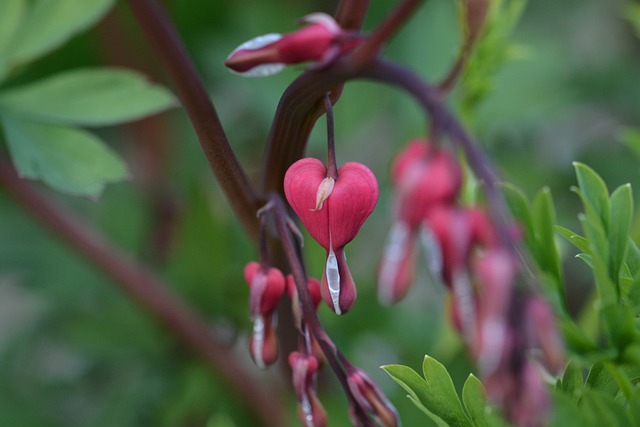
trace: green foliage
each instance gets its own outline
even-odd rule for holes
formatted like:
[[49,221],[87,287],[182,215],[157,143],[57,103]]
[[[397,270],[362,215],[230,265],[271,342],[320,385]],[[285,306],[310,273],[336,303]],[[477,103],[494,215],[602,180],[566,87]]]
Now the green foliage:
[[480,381],[474,375],[469,375],[464,385],[462,395],[462,403],[459,398],[447,369],[440,362],[429,356],[425,356],[423,363],[423,377],[407,366],[399,365],[388,365],[382,367],[399,385],[409,393],[408,397],[415,405],[440,427],[452,426],[461,427],[471,426],[478,427],[495,426],[498,420],[487,405],[486,394]]
[[461,79],[461,92],[460,101],[463,114],[469,114],[477,105],[492,89],[492,80],[497,70],[508,60],[516,56],[517,49],[513,44],[510,38],[511,33],[518,22],[527,4],[526,0],[488,0],[488,9],[484,27],[469,58]]
[[114,153],[95,136],[85,131],[70,127],[24,120],[18,116],[2,113],[0,118],[14,163],[21,176],[32,179],[39,179],[56,189],[70,194],[85,195],[96,197],[100,194],[107,183],[121,180],[126,177],[126,168],[118,156]]
[[[0,120],[13,162],[21,177],[39,179],[53,188],[69,194],[87,196],[94,198],[99,196],[107,184],[125,179],[127,175],[126,168],[121,159],[96,136],[73,126],[103,126],[123,123],[165,110],[176,104],[168,90],[151,84],[138,74],[130,71],[105,68],[68,71],[23,86],[0,90]],[[74,34],[86,28],[107,12],[113,0],[92,0],[79,3],[72,0],[40,1],[32,3],[12,1],[6,12],[7,26],[0,31],[0,82],[4,72],[45,54],[63,43]]]

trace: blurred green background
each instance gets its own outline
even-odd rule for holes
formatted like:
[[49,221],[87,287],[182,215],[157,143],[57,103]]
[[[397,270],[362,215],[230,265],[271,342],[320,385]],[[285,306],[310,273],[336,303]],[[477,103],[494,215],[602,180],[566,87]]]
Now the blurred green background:
[[[253,425],[239,404],[234,402],[205,367],[100,274],[16,206],[0,191],[0,426],[185,426],[236,427]],[[589,164],[604,177],[611,188],[628,181],[638,190],[639,161],[621,139],[624,129],[640,126],[640,41],[624,15],[628,3],[620,0],[537,0],[529,3],[509,42],[508,59],[496,69],[485,97],[471,110],[461,107],[462,91],[453,92],[450,105],[461,114],[506,181],[514,183],[530,195],[546,184],[554,193],[560,224],[575,229],[578,199],[568,188],[575,184],[571,164],[575,159]],[[112,241],[158,271],[205,316],[253,372],[258,373],[247,356],[248,290],[241,273],[243,266],[258,254],[241,229],[211,174],[184,112],[175,110],[138,125],[103,129],[99,131],[127,161],[133,179],[109,187],[99,202],[63,196],[41,189],[105,232]],[[426,420],[378,366],[398,362],[418,369],[425,353],[447,365],[458,387],[473,370],[446,321],[444,289],[427,282],[423,266],[409,298],[392,308],[381,307],[375,299],[374,270],[390,221],[392,196],[387,173],[392,156],[411,138],[422,135],[426,126],[421,112],[407,96],[387,87],[359,81],[348,84],[335,110],[338,163],[355,160],[365,163],[377,174],[381,189],[379,206],[346,251],[360,293],[357,305],[347,316],[338,318],[322,305],[319,316],[342,352],[380,383],[400,412],[405,426],[426,425]],[[222,64],[228,53],[240,43],[261,33],[293,31],[295,19],[314,11],[333,12],[336,2],[288,0],[167,0],[166,5],[197,64],[234,148],[253,178],[260,172],[261,152],[280,94],[303,67],[295,66],[278,75],[262,79],[245,79],[229,73]],[[161,84],[167,78],[139,34],[125,4],[121,2],[102,23],[17,75],[9,84],[20,84],[60,71],[90,65],[121,65],[139,69]],[[429,0],[386,49],[383,55],[411,67],[431,81],[441,78],[455,58],[459,38],[454,0]],[[334,376],[325,371],[320,382],[320,397],[327,408],[332,426],[348,426],[345,399]],[[566,276],[575,312],[590,291],[589,274],[566,246]],[[307,236],[306,255],[310,274],[320,277],[325,253]],[[373,0],[364,30],[372,30],[396,2]],[[322,118],[310,139],[308,154],[324,157],[325,132]],[[284,368],[277,367],[260,378],[287,386]],[[295,397],[282,404],[295,420]]]

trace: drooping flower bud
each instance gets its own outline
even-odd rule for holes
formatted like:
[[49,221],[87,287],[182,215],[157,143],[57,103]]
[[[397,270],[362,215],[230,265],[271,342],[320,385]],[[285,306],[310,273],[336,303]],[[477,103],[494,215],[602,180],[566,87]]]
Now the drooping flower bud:
[[276,361],[278,354],[278,344],[274,326],[275,311],[278,303],[285,291],[286,286],[285,279],[281,272],[275,268],[264,269],[258,262],[250,262],[245,266],[244,275],[250,289],[250,314],[254,323],[250,341],[250,353],[257,366],[263,369]]
[[329,62],[339,54],[355,47],[361,41],[351,34],[341,29],[333,17],[323,13],[314,13],[304,17],[300,22],[308,25],[296,31],[283,35],[273,33],[257,37],[242,44],[231,53],[225,62],[226,66],[237,73],[253,77],[270,75],[279,72],[287,65],[311,61]]
[[416,237],[406,222],[402,221],[396,221],[390,229],[380,262],[378,270],[378,298],[381,303],[385,305],[390,305],[395,303],[404,297],[408,291],[414,279],[415,265],[415,255]]
[[549,370],[552,374],[559,374],[565,363],[564,347],[557,329],[554,315],[548,303],[538,296],[534,296],[527,301],[526,310],[526,314],[528,334],[532,345],[539,347],[542,353],[541,360],[545,368]]
[[418,139],[408,144],[406,148],[396,157],[392,166],[391,176],[396,188],[396,216],[413,228],[418,226],[431,209],[440,205],[451,205],[454,201],[458,194],[462,183],[462,172],[454,156],[448,150],[429,144],[426,140]]
[[327,251],[327,259],[322,280],[321,292],[324,300],[337,314],[345,313],[354,305],[356,296],[356,288],[347,265],[343,247],[355,238],[361,226],[374,209],[378,199],[378,186],[374,175],[366,166],[355,162],[347,162],[338,169],[338,177],[332,185],[330,191],[327,182],[327,169],[321,161],[311,158],[304,158],[294,163],[285,174],[284,189],[287,200],[311,235]]
[[285,279],[282,273],[277,268],[269,268],[265,271],[258,262],[250,262],[245,266],[244,273],[245,279],[249,285],[250,289],[250,312],[252,317],[259,315],[265,316],[274,312],[280,299],[284,294],[286,287]]
[[400,425],[399,417],[396,410],[376,383],[364,372],[355,368],[347,375],[347,383],[353,397],[359,406],[375,419],[378,424],[385,427],[396,427]]
[[298,398],[298,414],[301,421],[305,427],[325,427],[328,423],[327,415],[316,394],[316,374],[319,364],[316,358],[312,355],[305,354],[300,352],[291,352],[288,359],[292,372],[292,380],[295,392]]

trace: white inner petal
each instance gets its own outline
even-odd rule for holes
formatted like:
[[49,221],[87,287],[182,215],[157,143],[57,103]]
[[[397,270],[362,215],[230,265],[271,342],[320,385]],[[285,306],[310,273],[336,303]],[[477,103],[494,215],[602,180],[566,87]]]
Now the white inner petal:
[[388,235],[385,245],[379,279],[379,298],[383,304],[390,304],[393,299],[393,292],[394,284],[401,267],[402,262],[406,255],[407,243],[409,236],[409,228],[406,223],[402,221],[398,221],[393,224]]
[[281,39],[283,35],[276,33],[271,33],[259,36],[258,36],[247,41],[243,43],[231,52],[227,59],[234,55],[237,51],[242,50],[255,50],[275,42]]
[[426,258],[428,270],[433,276],[434,280],[441,281],[443,265],[443,257],[440,245],[433,231],[428,226],[424,225],[420,229],[420,240],[424,250]]
[[453,289],[454,297],[457,299],[460,312],[462,327],[465,335],[473,342],[475,341],[476,337],[474,331],[475,313],[472,288],[467,271],[464,269],[456,269],[453,273]]
[[256,364],[260,369],[264,369],[265,365],[262,352],[265,338],[265,333],[264,318],[259,315],[254,317],[253,331],[252,352],[254,356]]
[[271,64],[264,64],[256,66],[247,71],[243,72],[239,72],[229,69],[232,73],[244,76],[245,77],[264,77],[272,75],[277,73],[283,70],[286,65],[281,63],[275,63]]
[[335,314],[341,314],[341,311],[339,303],[340,291],[340,276],[339,272],[337,259],[334,252],[330,246],[330,250],[327,258],[325,271],[330,294],[334,308]]
[[305,393],[302,397],[302,401],[301,404],[305,419],[305,426],[308,427],[314,427],[314,422],[311,404],[307,395],[305,391]]

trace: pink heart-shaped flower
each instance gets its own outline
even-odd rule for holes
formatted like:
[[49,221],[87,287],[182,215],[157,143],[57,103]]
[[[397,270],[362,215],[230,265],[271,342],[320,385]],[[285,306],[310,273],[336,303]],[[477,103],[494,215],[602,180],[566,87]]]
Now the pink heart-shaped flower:
[[344,246],[355,238],[360,228],[375,207],[379,193],[376,179],[372,172],[365,166],[359,163],[349,162],[340,167],[336,181],[327,176],[327,169],[321,161],[311,158],[305,158],[294,163],[285,174],[284,187],[286,198],[312,236],[327,252],[327,259],[321,287],[321,294],[326,303],[338,314],[346,313],[355,303],[356,293],[355,285],[349,271],[344,253]]
[[342,247],[355,238],[360,228],[375,207],[377,202],[379,193],[376,179],[372,172],[364,165],[354,162],[345,163],[338,171],[338,177],[335,181],[332,191],[320,208],[316,210],[318,189],[327,175],[327,168],[320,160],[312,158],[304,158],[294,163],[287,171],[284,181],[284,189],[287,200],[313,238],[327,250],[332,246],[334,250]]

